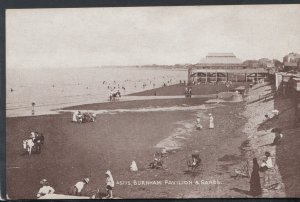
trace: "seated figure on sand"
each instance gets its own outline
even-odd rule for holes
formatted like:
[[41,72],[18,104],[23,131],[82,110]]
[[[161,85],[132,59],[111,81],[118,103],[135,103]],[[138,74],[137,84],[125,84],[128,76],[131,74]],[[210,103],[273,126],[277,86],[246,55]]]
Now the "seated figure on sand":
[[163,168],[163,158],[166,157],[166,153],[158,152],[156,152],[154,156],[154,161],[149,164],[149,167],[152,169],[156,169]]
[[198,114],[196,121],[196,128],[197,130],[201,130],[203,127],[201,124],[200,116]]
[[194,170],[198,167],[200,166],[202,160],[201,160],[200,156],[199,151],[197,151],[197,150],[193,152],[192,155],[192,160],[188,160],[187,163],[188,168],[192,168],[190,169]]
[[37,195],[37,199],[38,198],[47,194],[53,194],[55,191],[53,187],[49,186],[48,181],[45,179],[44,179],[40,181],[40,184],[42,184],[42,186],[39,190]]
[[73,113],[72,123],[73,122],[82,122],[82,115],[81,111],[77,111]]
[[264,158],[259,170],[262,171],[262,172],[267,170],[273,168],[273,163],[271,158],[271,154],[269,152],[265,152],[265,158]]
[[70,194],[73,195],[79,196],[82,195],[82,191],[85,185],[89,183],[90,179],[89,181],[89,178],[85,178],[83,179],[75,184],[75,185],[71,187],[71,189]]
[[82,114],[82,122],[81,120],[82,123],[93,122],[96,120],[96,114],[87,112],[86,112]]

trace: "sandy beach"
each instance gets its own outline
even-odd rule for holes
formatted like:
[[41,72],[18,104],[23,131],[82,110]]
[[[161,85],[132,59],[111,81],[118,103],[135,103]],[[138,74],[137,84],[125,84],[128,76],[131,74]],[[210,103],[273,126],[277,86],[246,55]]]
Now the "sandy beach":
[[[207,102],[209,98],[205,98],[122,101],[111,103],[90,104],[65,108],[66,111],[79,110],[104,110],[108,113],[98,114],[96,122],[83,124],[71,123],[71,112],[64,112],[60,114],[26,117],[7,118],[7,179],[7,192],[12,199],[25,199],[34,198],[39,186],[39,179],[46,178],[55,187],[56,193],[67,194],[69,187],[82,178],[88,176],[91,180],[85,191],[86,195],[90,195],[98,188],[105,194],[105,178],[104,174],[107,169],[111,170],[116,181],[115,196],[122,198],[188,198],[211,197],[249,197],[249,178],[233,178],[237,174],[233,171],[240,168],[247,162],[251,162],[253,156],[260,158],[266,149],[270,150],[276,162],[277,173],[275,181],[281,183],[280,190],[264,192],[263,197],[286,196],[292,196],[298,186],[290,180],[289,174],[297,171],[287,169],[281,163],[283,153],[293,148],[283,145],[278,147],[258,146],[271,141],[273,137],[269,130],[275,126],[264,122],[264,115],[274,108],[274,101],[265,102],[261,101],[255,102],[259,95],[272,89],[268,86],[257,86],[250,90],[245,102]],[[45,136],[45,144],[41,154],[29,156],[23,154],[21,142],[30,131],[42,131]],[[148,169],[147,165],[154,159],[153,154],[165,147],[168,151],[168,157],[165,163],[165,169],[157,170]],[[199,150],[203,164],[200,170],[193,173],[187,171],[186,161],[191,159],[191,155],[194,150]],[[215,129],[208,129],[209,122],[208,117],[209,112],[213,114],[215,121]],[[136,173],[130,172],[129,167],[133,159],[140,170]],[[202,130],[196,130],[195,124],[197,115],[201,117]],[[173,93],[179,92],[183,89],[171,86]],[[285,187],[289,187],[288,191],[283,190],[285,180],[289,180]],[[288,129],[290,125],[284,125],[289,133],[294,133]],[[290,155],[291,164],[297,164]],[[262,124],[267,126],[262,130]]]
[[26,6],[4,5],[5,15],[3,23],[5,45],[3,71],[5,131],[4,140],[6,199],[18,200],[47,199],[138,199],[247,198],[300,198],[300,151],[300,47],[299,4],[245,5],[188,6],[178,3],[170,3],[160,6],[152,2],[133,5],[128,2],[115,6],[105,2],[82,6],[77,1],[61,7],[57,1],[50,3],[39,3]]

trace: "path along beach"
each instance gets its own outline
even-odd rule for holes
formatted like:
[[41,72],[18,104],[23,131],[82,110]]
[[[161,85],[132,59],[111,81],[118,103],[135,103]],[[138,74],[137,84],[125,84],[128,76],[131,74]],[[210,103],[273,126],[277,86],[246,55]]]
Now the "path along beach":
[[[190,198],[213,197],[252,197],[249,193],[249,178],[233,178],[234,170],[249,162],[250,173],[252,168],[251,161],[253,157],[257,157],[260,162],[266,150],[271,152],[275,165],[274,172],[267,175],[268,182],[264,183],[266,177],[261,175],[262,185],[267,186],[278,183],[276,190],[265,190],[261,197],[281,197],[285,196],[294,197],[299,189],[299,161],[299,152],[296,147],[299,143],[298,131],[291,125],[292,111],[289,107],[289,100],[277,98],[266,101],[262,100],[257,101],[259,95],[270,92],[272,86],[268,85],[256,84],[249,92],[244,102],[227,102],[220,97],[206,102],[211,98],[190,98],[122,101],[111,103],[90,104],[65,108],[60,114],[25,117],[15,117],[7,118],[6,140],[7,172],[6,179],[8,196],[13,199],[27,199],[34,198],[39,187],[39,180],[46,178],[59,194],[66,194],[69,188],[77,181],[88,176],[91,180],[86,189],[86,194],[98,188],[105,193],[105,171],[109,169],[113,174],[116,184],[113,195],[123,198]],[[32,156],[22,155],[22,141],[30,131],[39,131],[45,134],[45,144],[41,154]],[[104,112],[97,114],[97,119],[95,123],[77,124],[71,122],[73,110]],[[154,159],[153,154],[163,148],[168,149],[168,157],[165,162],[165,169],[147,169],[147,165]],[[191,173],[187,172],[186,160],[191,159],[191,153],[195,150],[199,150],[203,165],[200,172]],[[142,93],[143,96],[152,95],[155,90],[157,95],[164,95],[164,91],[171,95],[179,95],[184,88],[180,86],[170,86]],[[280,146],[268,146],[272,141],[274,137],[270,130],[275,127],[283,127],[284,139]],[[279,118],[275,120],[265,120],[264,114],[269,113],[273,109],[278,109],[280,114]],[[208,129],[209,121],[208,113],[213,113],[215,121],[215,129]],[[129,167],[134,159],[140,171],[131,173]],[[195,124],[198,114],[201,118],[202,130],[196,130]],[[194,92],[200,91],[200,87],[195,86]],[[215,88],[206,94],[215,94]]]

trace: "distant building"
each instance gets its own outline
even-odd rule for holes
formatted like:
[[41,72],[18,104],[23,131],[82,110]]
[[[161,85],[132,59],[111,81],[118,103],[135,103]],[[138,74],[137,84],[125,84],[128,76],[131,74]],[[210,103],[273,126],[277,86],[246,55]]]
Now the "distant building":
[[257,60],[247,60],[242,63],[247,66],[245,67],[247,68],[253,68],[251,69],[259,68],[259,61]]
[[297,63],[300,59],[300,54],[296,53],[292,53],[294,52],[290,53],[283,57],[283,62]]
[[294,52],[290,53],[283,57],[283,70],[284,72],[293,71],[300,71],[300,54],[296,53],[292,53]]
[[258,60],[259,64],[259,67],[262,68],[263,68],[271,74],[274,74],[277,70],[279,68],[276,68],[274,60],[273,60],[266,58],[262,58]]
[[189,69],[188,74],[188,80],[190,83],[207,82],[230,81],[244,81],[248,78],[251,80],[255,79],[256,80],[260,79],[265,77],[264,73],[268,72],[262,68],[257,67],[253,68],[247,68],[247,64],[243,63],[243,61],[238,58],[232,53],[209,53],[206,57],[200,60],[198,64],[191,65],[187,68]]

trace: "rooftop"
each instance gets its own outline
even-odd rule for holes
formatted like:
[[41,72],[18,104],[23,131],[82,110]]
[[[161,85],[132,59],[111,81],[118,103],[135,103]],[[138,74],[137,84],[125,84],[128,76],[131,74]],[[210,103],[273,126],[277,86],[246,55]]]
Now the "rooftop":
[[284,57],[291,56],[292,56],[296,58],[300,58],[300,54],[292,52],[290,53]]
[[208,53],[207,57],[237,57],[232,53]]
[[198,64],[232,64],[241,64],[243,63],[242,60],[238,59],[233,53],[208,53],[208,55],[204,58],[201,60],[200,60]]

